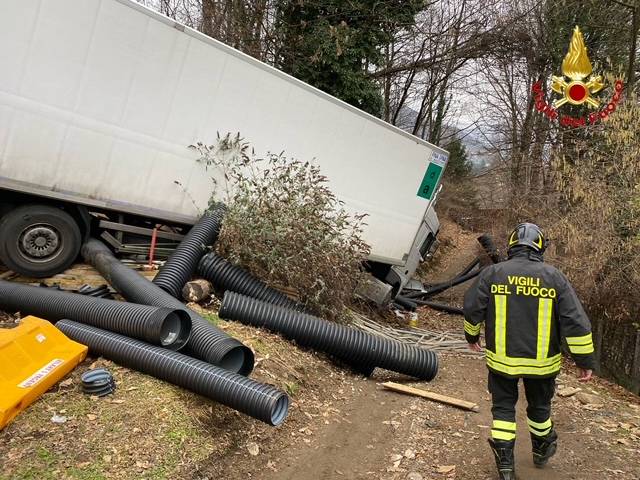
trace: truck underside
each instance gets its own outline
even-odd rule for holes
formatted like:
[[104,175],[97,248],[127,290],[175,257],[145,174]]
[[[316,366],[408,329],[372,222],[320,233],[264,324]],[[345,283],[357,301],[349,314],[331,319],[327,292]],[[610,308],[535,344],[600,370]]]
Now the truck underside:
[[62,272],[77,259],[83,241],[91,235],[100,237],[117,252],[143,258],[149,258],[151,239],[155,235],[154,258],[166,258],[183,237],[190,225],[170,222],[163,219],[131,214],[10,191],[0,191],[0,261],[16,273],[36,278],[43,278]]
[[[78,258],[83,241],[90,236],[99,237],[118,253],[146,261],[151,257],[158,259],[167,258],[189,229],[191,224],[170,222],[165,219],[134,214],[6,190],[0,190],[0,262],[15,272],[34,278],[44,278],[60,273],[66,269]],[[421,262],[429,259],[437,246],[436,233],[426,226],[423,234],[416,239],[417,243],[404,266],[394,266],[374,261],[365,262],[365,267],[371,275],[368,285],[360,292],[361,296],[380,305],[387,303],[398,294],[407,283]]]

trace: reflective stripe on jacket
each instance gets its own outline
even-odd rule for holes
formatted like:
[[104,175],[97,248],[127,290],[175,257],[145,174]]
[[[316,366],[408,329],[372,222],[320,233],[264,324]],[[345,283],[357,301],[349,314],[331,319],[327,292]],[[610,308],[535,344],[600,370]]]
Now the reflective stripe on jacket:
[[561,362],[561,341],[565,338],[571,354],[579,367],[591,369],[595,368],[595,361],[590,322],[574,290],[564,275],[527,249],[519,252],[508,260],[485,268],[465,295],[464,306],[465,319],[464,323],[465,337],[470,344],[479,340],[481,324],[485,322],[486,350],[486,359],[489,370],[512,377],[549,377],[559,373]]

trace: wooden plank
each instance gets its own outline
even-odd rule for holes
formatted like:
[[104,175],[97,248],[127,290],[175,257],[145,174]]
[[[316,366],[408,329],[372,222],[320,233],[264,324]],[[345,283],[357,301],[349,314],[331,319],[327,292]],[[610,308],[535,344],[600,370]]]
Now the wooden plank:
[[382,386],[390,390],[420,397],[460,408],[466,410],[475,412],[479,412],[479,406],[474,403],[443,395],[417,388],[392,382],[387,382],[382,384]]

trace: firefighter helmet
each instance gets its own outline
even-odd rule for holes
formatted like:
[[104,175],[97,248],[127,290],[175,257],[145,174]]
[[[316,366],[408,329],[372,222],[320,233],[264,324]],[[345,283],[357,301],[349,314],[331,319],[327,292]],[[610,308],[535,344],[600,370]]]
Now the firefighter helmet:
[[536,225],[531,223],[521,223],[513,230],[510,236],[508,245],[509,249],[518,246],[526,246],[541,254],[546,250],[547,242],[544,237],[544,235],[540,228]]

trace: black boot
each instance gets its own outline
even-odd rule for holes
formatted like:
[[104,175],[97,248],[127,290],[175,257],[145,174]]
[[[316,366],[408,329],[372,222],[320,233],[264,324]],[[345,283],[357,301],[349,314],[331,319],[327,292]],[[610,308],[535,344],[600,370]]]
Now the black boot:
[[544,467],[552,456],[556,453],[558,436],[554,429],[544,437],[539,437],[531,433],[532,444],[533,458],[534,465],[539,468]]
[[499,473],[500,480],[516,480],[514,458],[514,450],[515,440],[511,441],[495,440],[489,438],[489,443],[494,454],[496,463]]

